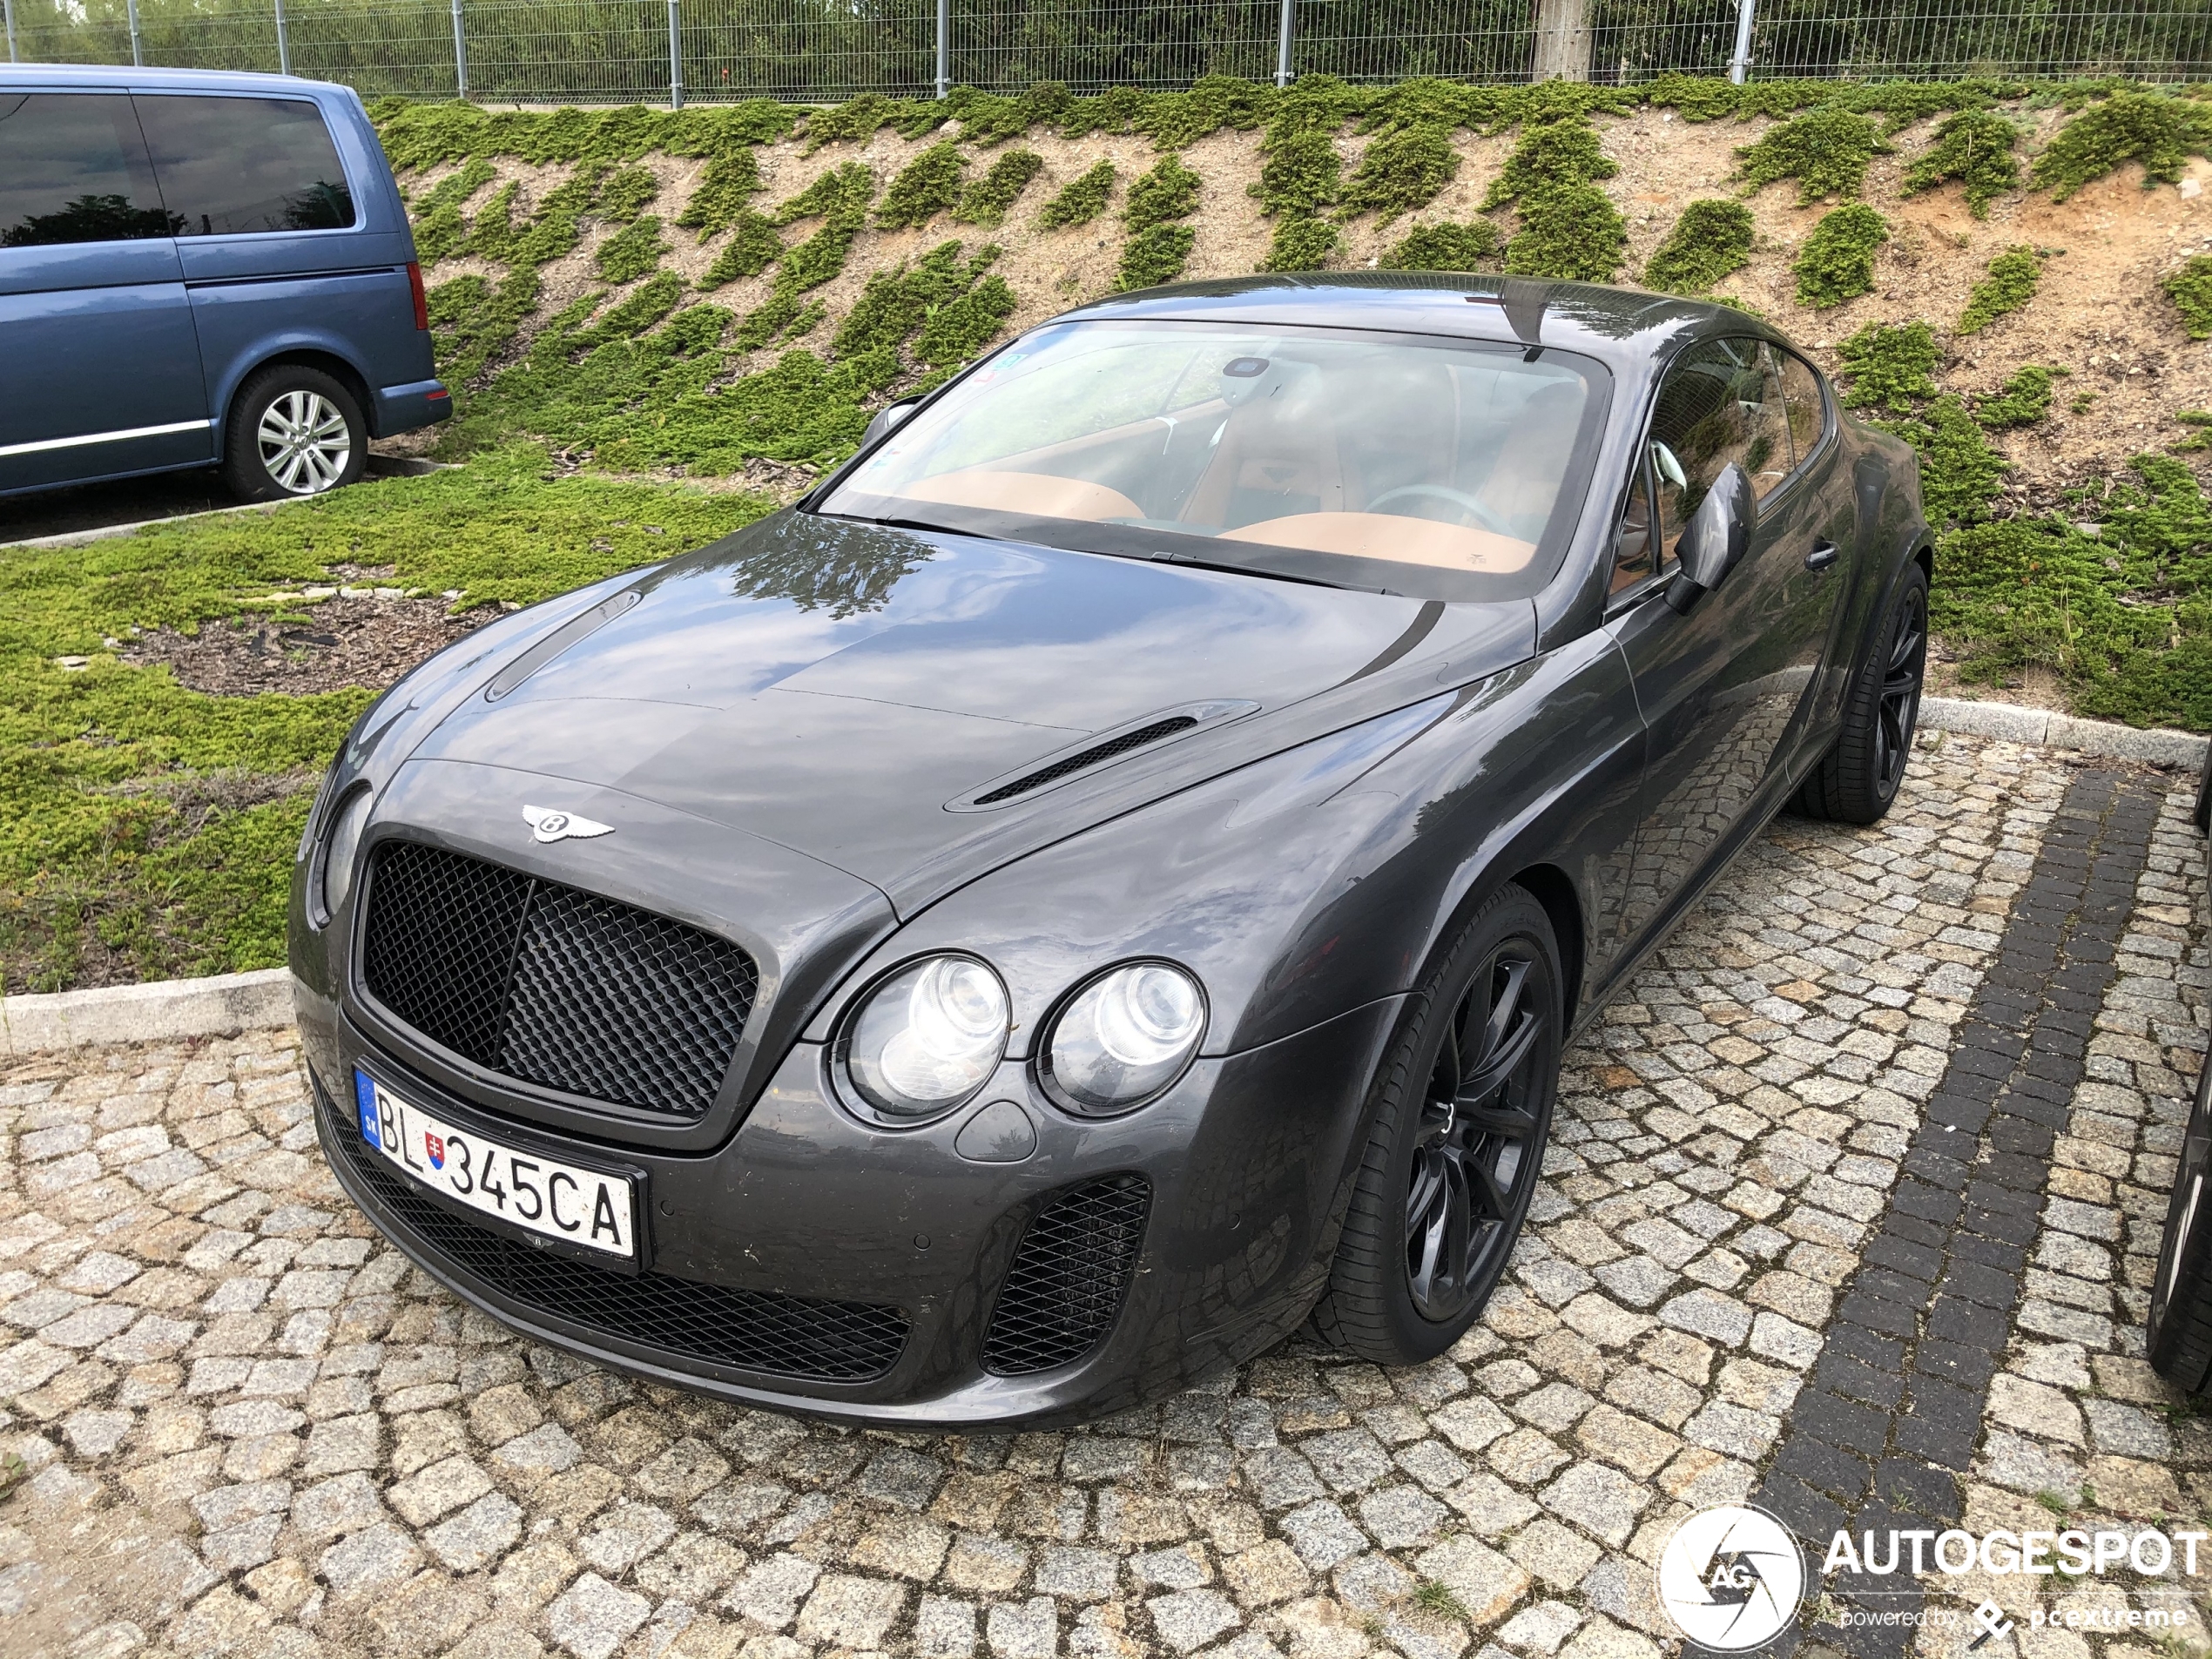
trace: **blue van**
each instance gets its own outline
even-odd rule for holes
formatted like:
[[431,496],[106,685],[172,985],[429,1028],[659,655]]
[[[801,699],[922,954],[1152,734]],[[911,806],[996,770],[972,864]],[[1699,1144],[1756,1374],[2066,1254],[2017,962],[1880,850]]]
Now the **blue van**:
[[448,418],[451,394],[435,377],[421,279],[402,201],[365,110],[350,88],[276,76],[30,64],[0,67],[0,495],[165,470],[219,464],[231,488],[249,500],[313,495],[359,477],[370,441]]

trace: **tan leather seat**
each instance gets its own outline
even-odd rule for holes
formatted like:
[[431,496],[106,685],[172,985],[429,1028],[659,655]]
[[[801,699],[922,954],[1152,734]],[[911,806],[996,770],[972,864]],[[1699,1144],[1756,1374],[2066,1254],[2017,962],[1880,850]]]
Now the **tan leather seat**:
[[1179,517],[1184,523],[1211,526],[1231,524],[1240,491],[1282,499],[1244,514],[1244,520],[1281,516],[1292,510],[1344,511],[1357,506],[1356,466],[1338,441],[1336,424],[1319,396],[1321,376],[1310,373],[1294,379],[1288,376],[1231,410],[1212,456]]
[[1554,505],[1581,420],[1584,392],[1580,381],[1558,381],[1534,393],[1512,426],[1487,477],[1475,494],[1486,507],[1507,523],[1538,535]]

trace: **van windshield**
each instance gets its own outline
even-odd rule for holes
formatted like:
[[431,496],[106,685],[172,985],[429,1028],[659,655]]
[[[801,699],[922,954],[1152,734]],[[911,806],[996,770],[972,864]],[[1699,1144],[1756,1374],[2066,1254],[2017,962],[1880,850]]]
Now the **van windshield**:
[[1001,353],[890,435],[819,506],[828,515],[983,534],[1080,550],[1196,563],[1436,598],[1501,598],[1534,593],[1555,569],[1577,517],[1608,396],[1604,369],[1571,354],[1479,341],[1242,325],[1104,321],[1048,326]]

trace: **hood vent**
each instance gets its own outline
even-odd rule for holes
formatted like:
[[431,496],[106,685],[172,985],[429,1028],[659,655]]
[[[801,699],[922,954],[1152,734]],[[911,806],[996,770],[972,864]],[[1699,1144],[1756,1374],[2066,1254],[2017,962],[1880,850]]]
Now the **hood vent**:
[[1145,717],[1142,720],[1087,741],[1081,746],[1052,755],[1019,772],[987,782],[974,792],[947,804],[951,811],[975,810],[998,806],[1046,789],[1141,749],[1257,711],[1259,705],[1252,702],[1226,701],[1198,704]]

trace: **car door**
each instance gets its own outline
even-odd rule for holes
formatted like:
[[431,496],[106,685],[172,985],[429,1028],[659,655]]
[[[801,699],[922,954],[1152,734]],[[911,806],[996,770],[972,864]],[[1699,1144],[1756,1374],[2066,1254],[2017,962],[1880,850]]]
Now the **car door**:
[[358,217],[354,192],[321,110],[310,98],[140,91],[134,97],[163,198],[178,219],[178,247],[206,367],[206,397],[219,411],[246,371],[276,351],[295,347],[327,349],[388,323],[395,276],[390,258],[377,262],[350,232]]
[[1793,578],[1801,586],[1800,603],[1824,609],[1830,621],[1810,699],[1795,737],[1790,772],[1795,779],[1819,759],[1832,739],[1853,666],[1840,638],[1849,607],[1844,603],[1859,563],[1860,482],[1843,459],[1838,425],[1832,399],[1815,368],[1788,349],[1773,347],[1779,370],[1796,469],[1785,486],[1797,520],[1812,536],[1803,572]]
[[[1644,575],[1617,570],[1610,624],[1629,667],[1648,737],[1635,858],[1623,927],[1631,940],[1669,914],[1672,904],[1770,809],[1784,786],[1826,642],[1837,591],[1838,549],[1824,542],[1823,496],[1804,485],[1817,475],[1818,452],[1802,473],[1796,464],[1776,353],[1764,341],[1746,338],[1702,341],[1680,354],[1662,381],[1639,467],[1649,546]],[[1749,550],[1737,567],[1683,615],[1665,602],[1680,535],[1705,492],[1730,462],[1750,475],[1759,512]]]
[[170,217],[158,194],[130,97],[119,91],[0,91],[0,492],[212,460],[213,446],[198,346]]

